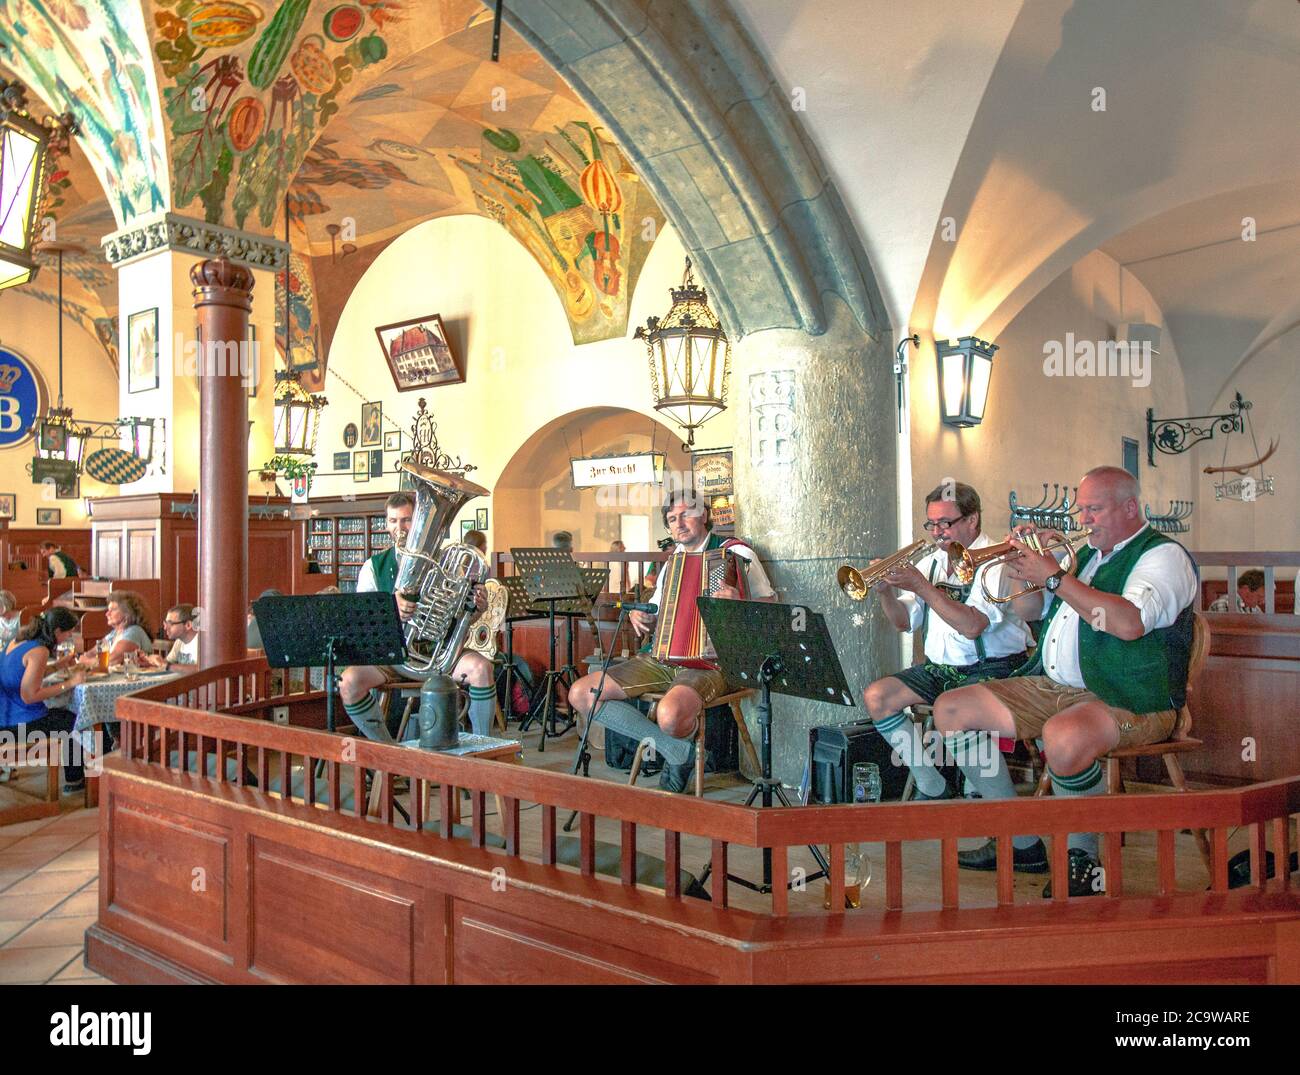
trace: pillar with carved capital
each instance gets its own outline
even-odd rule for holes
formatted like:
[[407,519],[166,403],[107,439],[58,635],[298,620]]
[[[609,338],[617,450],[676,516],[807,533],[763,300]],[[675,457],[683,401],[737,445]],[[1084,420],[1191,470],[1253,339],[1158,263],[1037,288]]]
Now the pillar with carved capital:
[[[205,667],[245,657],[248,562],[248,422],[245,384],[238,371],[221,362],[200,361],[199,376],[200,398],[199,523],[199,596],[203,613],[199,660]],[[196,315],[205,350],[215,344],[215,354],[237,353],[240,342],[245,341],[252,304],[253,274],[223,257],[199,262],[190,271]]]

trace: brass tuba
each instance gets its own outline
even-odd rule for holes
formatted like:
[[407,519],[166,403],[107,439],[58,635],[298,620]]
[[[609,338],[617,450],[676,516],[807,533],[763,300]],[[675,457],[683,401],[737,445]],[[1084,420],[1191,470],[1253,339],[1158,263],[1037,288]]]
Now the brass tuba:
[[406,542],[394,548],[399,560],[394,592],[417,604],[416,611],[403,626],[407,652],[406,662],[397,667],[404,674],[417,679],[449,673],[459,656],[476,613],[473,600],[474,586],[488,576],[489,564],[476,548],[458,542],[442,547],[443,535],[466,502],[476,497],[488,495],[488,491],[458,474],[435,470],[411,461],[399,465],[412,479],[415,505]]

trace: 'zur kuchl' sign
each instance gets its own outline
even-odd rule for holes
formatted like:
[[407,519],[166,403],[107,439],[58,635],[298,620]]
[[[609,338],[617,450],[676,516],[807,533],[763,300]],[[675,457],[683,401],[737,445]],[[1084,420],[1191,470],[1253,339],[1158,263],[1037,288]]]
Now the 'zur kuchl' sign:
[[585,488],[629,484],[663,482],[664,454],[660,452],[643,453],[576,459],[571,459],[573,488]]
[[34,424],[46,408],[46,392],[44,383],[35,365],[8,347],[0,347],[0,450],[20,446],[32,436]]

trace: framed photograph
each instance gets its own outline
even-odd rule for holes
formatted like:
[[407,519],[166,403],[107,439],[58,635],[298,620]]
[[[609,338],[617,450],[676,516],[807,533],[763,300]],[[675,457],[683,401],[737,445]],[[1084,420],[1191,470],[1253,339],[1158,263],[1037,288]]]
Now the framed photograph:
[[67,448],[67,427],[63,425],[51,425],[41,422],[39,436],[39,450],[57,453],[65,453]]
[[15,494],[9,493],[0,494],[0,519],[7,519],[11,520],[16,518],[16,498]]
[[475,529],[486,532],[488,529],[488,509],[484,507],[476,509]]
[[383,463],[383,453],[382,449],[372,449],[369,453],[369,473],[372,478],[378,478],[382,477],[384,472]]
[[369,452],[359,451],[353,454],[353,467],[352,471],[354,482],[368,482],[370,473],[369,468]]
[[333,453],[333,471],[341,473],[347,473],[352,468],[351,453],[346,451]]
[[402,392],[465,382],[463,358],[453,354],[449,346],[444,324],[439,314],[432,314],[424,317],[377,327],[375,331],[397,389]]
[[158,326],[159,312],[157,307],[131,314],[128,319],[127,343],[128,347],[128,393],[137,393],[157,389],[159,384],[158,341]]
[[382,402],[365,402],[362,407],[361,430],[360,446],[364,447],[381,445],[382,439]]
[[45,508],[38,508],[36,512],[36,518],[37,526],[57,526],[61,525],[61,509]]
[[463,519],[460,524],[460,539],[463,542],[467,534],[476,529],[475,520],[471,519]]
[[357,446],[358,438],[358,426],[354,423],[348,423],[343,430],[343,441],[346,448],[351,449]]
[[384,434],[384,451],[388,451],[401,452],[401,430],[389,431]]

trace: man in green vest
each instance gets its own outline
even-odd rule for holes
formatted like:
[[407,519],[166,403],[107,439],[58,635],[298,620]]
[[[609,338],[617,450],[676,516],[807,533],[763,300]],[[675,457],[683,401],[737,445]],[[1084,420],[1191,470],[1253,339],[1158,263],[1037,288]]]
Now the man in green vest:
[[[940,695],[934,710],[936,727],[958,743],[973,732],[990,732],[1027,740],[1041,737],[1055,795],[1068,797],[1105,794],[1099,757],[1114,749],[1163,741],[1169,737],[1185,699],[1194,617],[1192,607],[1198,583],[1191,555],[1176,541],[1151,529],[1142,517],[1137,480],[1118,467],[1097,467],[1086,474],[1078,487],[1079,522],[1092,533],[1080,552],[1072,575],[1054,559],[1013,540],[1022,555],[1008,564],[1008,574],[1043,588],[1043,622],[1035,657],[1012,677],[963,687]],[[1082,896],[1104,892],[1096,833],[1073,833],[1069,839],[1069,895]]]
[[40,549],[41,555],[47,559],[47,567],[50,578],[76,578],[80,576],[80,569],[72,557],[62,551],[61,546],[48,541],[41,544]]
[[[385,683],[405,679],[402,673],[394,668],[374,666],[350,666],[342,672],[339,689],[345,710],[355,727],[369,738],[385,742],[393,741],[380,706],[380,689]],[[399,560],[394,549],[406,541],[414,510],[414,498],[406,492],[391,494],[386,503],[386,528],[393,541],[392,546],[368,560],[358,574],[357,592],[394,592]],[[496,700],[492,662],[479,653],[467,649],[462,652],[451,672],[454,681],[467,687],[470,701],[469,716],[474,734],[490,735]],[[400,618],[406,622],[418,607],[399,594],[395,596]],[[487,598],[482,585],[475,588],[475,604],[480,612],[487,608]]]

